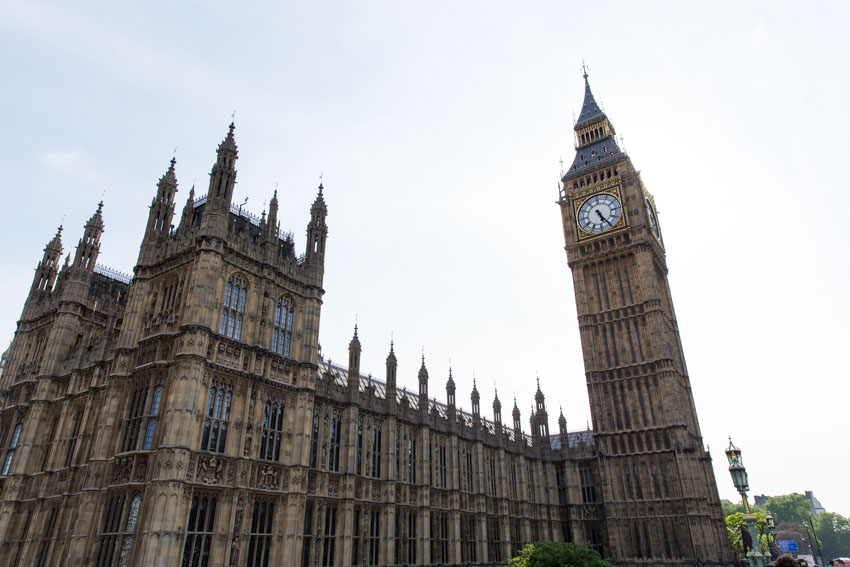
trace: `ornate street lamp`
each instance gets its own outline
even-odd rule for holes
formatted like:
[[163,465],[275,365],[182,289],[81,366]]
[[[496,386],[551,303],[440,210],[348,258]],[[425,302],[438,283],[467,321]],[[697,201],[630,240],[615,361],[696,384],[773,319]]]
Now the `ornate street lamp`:
[[734,485],[741,496],[745,512],[742,519],[746,522],[752,545],[752,549],[747,553],[747,557],[750,567],[765,567],[765,555],[760,548],[759,536],[755,527],[756,515],[751,513],[747,499],[747,493],[749,489],[747,473],[742,461],[741,450],[733,445],[730,436],[729,441],[729,446],[725,452],[729,463],[729,470]]

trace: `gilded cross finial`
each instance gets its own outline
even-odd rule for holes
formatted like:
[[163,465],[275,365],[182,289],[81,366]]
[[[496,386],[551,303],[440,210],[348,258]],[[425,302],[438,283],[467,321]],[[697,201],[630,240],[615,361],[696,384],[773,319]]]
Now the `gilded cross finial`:
[[587,82],[588,76],[587,67],[583,59],[582,61],[582,69],[583,77]]

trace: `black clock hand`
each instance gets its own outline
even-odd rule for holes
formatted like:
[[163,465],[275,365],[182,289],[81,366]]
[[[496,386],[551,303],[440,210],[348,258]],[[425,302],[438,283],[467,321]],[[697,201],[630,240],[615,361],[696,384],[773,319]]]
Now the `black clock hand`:
[[601,220],[608,223],[610,225],[608,226],[613,226],[601,213],[598,209],[595,211],[600,220]]

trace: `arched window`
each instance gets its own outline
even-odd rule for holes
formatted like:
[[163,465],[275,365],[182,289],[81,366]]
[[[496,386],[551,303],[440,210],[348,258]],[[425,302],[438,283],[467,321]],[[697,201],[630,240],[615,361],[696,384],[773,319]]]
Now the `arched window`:
[[201,450],[213,452],[223,453],[225,448],[227,430],[232,397],[232,387],[217,381],[213,381],[209,391],[207,412],[206,413],[202,438]]
[[214,524],[217,502],[215,497],[200,496],[196,495],[191,502],[182,562],[182,567],[208,567],[212,541],[214,533]]
[[14,429],[5,457],[2,470],[0,472],[0,476],[4,476],[8,474],[21,434],[23,425],[23,417],[20,417]]
[[115,494],[108,500],[104,512],[104,522],[100,537],[96,567],[111,567],[114,563],[116,551],[120,549],[118,566],[126,567],[129,562],[131,547],[139,513],[141,496],[137,493],[132,497],[129,508],[125,508],[126,494]]
[[342,429],[341,418],[341,414],[334,409],[332,413],[329,439],[330,443],[328,465],[328,470],[331,471],[338,472],[339,470],[340,447],[341,427]]
[[243,317],[247,295],[247,286],[243,280],[236,276],[232,276],[226,285],[219,333],[230,338],[240,340],[241,336]]
[[268,460],[279,461],[281,443],[283,426],[284,402],[282,399],[270,398],[266,403],[265,407],[264,420],[260,451],[260,458]]
[[150,450],[152,446],[156,424],[159,416],[163,389],[163,378],[160,374],[155,380],[152,386],[147,382],[139,386],[133,393],[124,428],[124,433],[121,448],[121,452],[133,451],[138,449]]
[[264,567],[269,565],[270,548],[272,541],[272,528],[274,517],[274,505],[273,501],[262,500],[258,499],[254,503],[251,526],[247,565],[250,567]]
[[273,332],[272,351],[277,354],[289,357],[291,348],[291,341],[294,312],[293,303],[288,299],[282,299],[277,302],[275,311],[274,328]]

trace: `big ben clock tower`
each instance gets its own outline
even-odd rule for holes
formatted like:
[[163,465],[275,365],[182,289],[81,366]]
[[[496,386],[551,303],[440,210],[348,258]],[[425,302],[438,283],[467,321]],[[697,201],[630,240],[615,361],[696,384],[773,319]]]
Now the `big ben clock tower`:
[[647,191],[629,157],[618,146],[613,125],[594,99],[585,73],[585,94],[581,112],[574,126],[576,155],[568,171],[563,175],[560,202],[568,262],[572,272],[595,442],[598,449],[606,521],[607,553],[625,565],[648,564],[693,565],[697,562],[727,564],[732,562],[710,457],[703,445],[668,283],[664,242],[652,195]]

